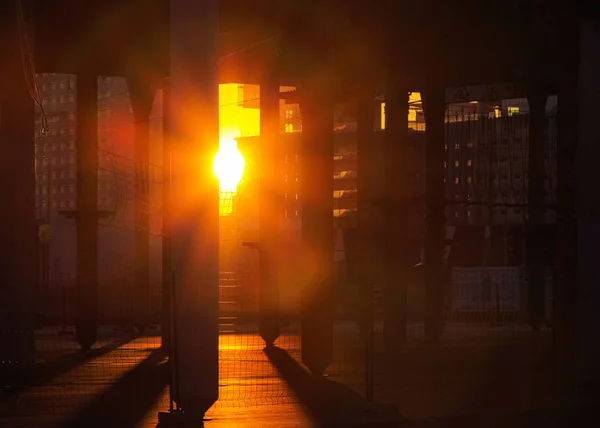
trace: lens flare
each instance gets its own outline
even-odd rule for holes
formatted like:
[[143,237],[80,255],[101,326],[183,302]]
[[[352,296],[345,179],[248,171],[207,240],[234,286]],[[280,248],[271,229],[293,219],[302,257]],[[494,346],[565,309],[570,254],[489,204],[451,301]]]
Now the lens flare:
[[233,212],[233,201],[240,182],[243,177],[245,166],[245,161],[243,156],[237,147],[235,140],[224,139],[220,141],[220,148],[214,158],[213,165],[213,172],[219,181],[220,197],[220,215],[231,215]]
[[215,156],[213,164],[213,171],[219,182],[221,192],[236,192],[239,184],[243,176],[245,166],[245,162],[243,156],[237,147],[236,141],[222,141],[218,152]]

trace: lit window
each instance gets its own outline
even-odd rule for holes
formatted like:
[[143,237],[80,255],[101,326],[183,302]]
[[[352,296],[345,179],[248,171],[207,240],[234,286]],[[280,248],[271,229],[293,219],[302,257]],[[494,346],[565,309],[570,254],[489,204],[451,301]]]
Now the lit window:
[[472,160],[470,159],[468,160],[467,161],[467,166],[470,167],[472,166]]
[[459,184],[460,179],[458,178],[460,177],[455,177],[455,184]]
[[455,160],[454,165],[456,167],[460,166],[459,165],[459,161],[457,160]]

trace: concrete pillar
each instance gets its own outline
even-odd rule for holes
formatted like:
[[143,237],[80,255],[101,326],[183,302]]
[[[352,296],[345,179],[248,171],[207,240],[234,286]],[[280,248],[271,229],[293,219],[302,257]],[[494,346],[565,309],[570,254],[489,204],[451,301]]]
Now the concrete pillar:
[[90,349],[97,339],[98,305],[98,214],[97,210],[98,196],[98,127],[97,108],[98,86],[97,75],[89,70],[77,74],[77,150],[76,154],[77,174],[77,186],[76,239],[77,311],[76,340],[84,350]]
[[[38,278],[38,263],[37,232],[35,216],[35,160],[34,137],[34,105],[28,93],[19,43],[19,33],[14,2],[1,2],[0,7],[0,56],[2,63],[0,70],[0,162],[0,194],[2,198],[2,207],[0,211],[0,233],[2,244],[0,248],[0,371],[9,367],[2,362],[33,362],[35,357],[33,329],[30,300],[35,291]],[[23,1],[25,22],[31,32],[31,1]]]
[[279,301],[279,286],[275,273],[278,267],[275,262],[277,251],[286,251],[276,247],[282,221],[281,196],[282,183],[277,173],[282,162],[281,149],[283,142],[280,137],[279,114],[279,84],[272,74],[266,77],[260,87],[260,131],[259,172],[260,176],[259,191],[259,229],[260,233],[259,246],[260,279],[259,304],[259,332],[266,345],[270,346],[279,337],[280,323],[278,311]]
[[[373,329],[374,315],[374,287],[376,280],[372,265],[373,259],[377,256],[374,250],[377,244],[376,237],[377,215],[375,207],[375,186],[374,179],[375,171],[382,166],[376,164],[374,136],[375,111],[374,96],[373,91],[363,90],[357,101],[357,210],[358,242],[355,261],[358,266],[350,266],[350,260],[348,269],[357,274],[352,276],[358,280],[359,292],[357,302],[359,327],[362,332],[369,333]],[[347,248],[347,260],[353,258],[348,255],[349,249]]]
[[162,163],[163,167],[162,186],[162,300],[162,326],[161,330],[162,340],[162,349],[171,350],[171,333],[172,301],[171,297],[172,287],[172,267],[171,218],[171,135],[170,125],[171,121],[170,113],[171,109],[171,100],[170,79],[165,79],[163,86],[163,140]]
[[391,350],[396,349],[406,341],[407,315],[407,283],[410,270],[409,246],[407,238],[408,219],[407,212],[410,208],[407,204],[409,195],[407,147],[408,121],[408,89],[399,81],[402,75],[400,71],[391,73],[386,90],[385,119],[385,184],[384,207],[385,211],[384,228],[385,265],[384,286],[384,339],[387,349]]
[[134,275],[135,281],[134,306],[134,323],[141,333],[149,326],[151,314],[151,295],[149,258],[150,248],[150,191],[149,187],[150,143],[150,115],[153,105],[155,90],[152,86],[137,77],[128,77],[128,85],[135,121],[134,149],[135,153],[134,216]]
[[577,204],[577,178],[576,161],[578,140],[579,96],[578,92],[580,55],[579,48],[580,41],[578,25],[572,16],[563,21],[565,27],[564,36],[560,39],[564,44],[561,51],[558,85],[557,148],[556,156],[557,168],[557,204],[556,273],[552,291],[552,316],[554,366],[559,394],[569,394],[573,392],[575,376],[576,346],[575,338],[576,330],[576,292],[578,285],[578,224],[576,212]]
[[578,259],[578,282],[576,310],[577,316],[577,348],[578,378],[580,389],[590,400],[597,397],[597,392],[600,385],[600,343],[597,338],[600,326],[600,254],[598,247],[600,240],[600,195],[597,190],[598,184],[598,159],[600,159],[600,144],[598,144],[598,117],[600,117],[600,105],[597,100],[600,89],[600,82],[598,78],[600,71],[600,32],[595,22],[582,20],[580,33],[580,64],[578,80],[578,108],[579,116],[577,137],[578,137],[576,165],[576,191],[577,216],[579,225],[577,253]]
[[331,97],[331,87],[322,79],[316,79],[302,86],[303,96],[301,107],[303,123],[301,158],[301,182],[302,220],[303,262],[306,275],[302,297],[301,321],[302,327],[302,361],[314,374],[322,374],[332,361],[332,351],[334,311],[333,301],[334,279],[333,179],[333,101]]
[[545,127],[546,123],[545,110],[547,95],[538,84],[532,82],[528,86],[529,118],[528,182],[528,217],[527,228],[526,257],[529,277],[528,300],[528,307],[529,323],[535,331],[539,330],[544,321],[545,311],[545,273],[544,252],[541,239],[543,231],[544,195],[544,183],[545,177],[544,154]]
[[191,420],[200,423],[205,413],[218,398],[218,368],[219,236],[219,187],[212,168],[214,157],[218,150],[219,133],[218,74],[218,57],[219,9],[217,0],[170,0],[171,74],[171,148],[172,158],[171,216],[174,283],[173,288],[175,338],[172,353],[175,383],[172,397]]
[[424,252],[426,299],[426,334],[432,340],[438,340],[443,332],[444,289],[446,280],[445,269],[443,257],[445,230],[445,172],[444,168],[445,152],[445,128],[444,124],[445,112],[445,95],[443,86],[433,82],[427,86],[424,96],[424,106],[426,118],[426,159],[425,163],[426,191],[425,201],[426,205]]

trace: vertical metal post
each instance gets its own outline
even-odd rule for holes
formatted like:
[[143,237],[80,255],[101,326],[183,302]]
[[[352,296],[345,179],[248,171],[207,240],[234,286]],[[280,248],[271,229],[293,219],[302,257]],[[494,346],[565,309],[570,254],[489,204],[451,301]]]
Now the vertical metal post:
[[545,172],[544,162],[545,116],[545,108],[547,96],[535,83],[531,83],[529,87],[528,101],[530,110],[529,119],[528,181],[528,219],[526,253],[529,276],[528,303],[530,325],[536,331],[540,329],[544,321],[545,296],[545,288],[544,253],[541,238],[543,231],[544,180]]
[[278,314],[279,294],[277,279],[275,272],[277,268],[275,260],[278,251],[285,251],[275,247],[281,224],[281,209],[279,209],[281,197],[280,191],[282,183],[278,179],[276,172],[279,168],[282,161],[280,155],[282,141],[278,141],[279,131],[279,84],[272,75],[265,78],[260,87],[260,139],[259,228],[260,232],[259,249],[260,276],[259,311],[259,332],[266,345],[270,346],[279,336],[280,327]]
[[177,388],[175,400],[192,422],[201,422],[206,412],[218,398],[218,320],[219,240],[219,187],[212,168],[214,157],[218,150],[219,131],[218,66],[219,2],[215,0],[170,0],[171,74],[171,140],[172,162],[171,213],[173,269],[177,279],[174,303],[174,328],[177,333],[172,351],[177,353]]
[[152,108],[155,92],[147,83],[136,77],[131,77],[127,80],[134,114],[135,122],[134,150],[135,154],[134,215],[135,228],[134,237],[134,273],[135,283],[134,312],[134,322],[139,331],[143,332],[150,324],[151,291],[150,286],[150,268],[149,264],[150,242],[150,214],[149,210],[150,194],[149,186],[150,142],[149,116]]
[[426,160],[425,164],[426,186],[426,208],[424,254],[426,294],[426,323],[425,328],[427,336],[432,340],[438,340],[443,333],[444,285],[445,280],[443,255],[445,231],[445,184],[444,180],[445,174],[444,168],[445,152],[445,129],[444,125],[445,111],[445,96],[443,87],[435,84],[427,87],[425,92],[426,136]]
[[97,262],[98,242],[97,207],[98,189],[98,126],[97,109],[98,87],[97,74],[87,71],[77,74],[77,150],[76,154],[77,170],[77,194],[76,233],[77,305],[76,341],[85,350],[90,349],[97,339],[98,283],[98,267]]
[[399,83],[401,73],[390,71],[386,93],[385,116],[385,216],[385,245],[384,308],[384,339],[386,346],[389,350],[397,349],[406,341],[407,313],[406,290],[410,266],[408,253],[409,249],[407,237],[408,219],[407,213],[409,209],[407,205],[409,187],[407,170],[408,97],[408,89]]
[[161,345],[163,349],[170,350],[171,346],[172,314],[172,275],[171,210],[171,147],[170,112],[171,108],[170,95],[170,79],[165,79],[163,86],[163,127],[162,168],[163,172],[162,183],[162,326],[161,330],[162,336],[162,340]]

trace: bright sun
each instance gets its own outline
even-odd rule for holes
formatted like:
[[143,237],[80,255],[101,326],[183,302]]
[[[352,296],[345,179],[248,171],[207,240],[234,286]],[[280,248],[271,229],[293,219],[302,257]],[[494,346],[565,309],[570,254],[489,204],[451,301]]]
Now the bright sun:
[[245,165],[244,157],[238,149],[236,142],[228,140],[225,141],[221,140],[219,150],[215,156],[213,164],[213,171],[219,182],[219,187],[222,192],[237,192],[237,187],[243,176]]
[[213,171],[216,177],[219,181],[220,197],[220,215],[227,215],[231,214],[233,209],[233,197],[238,190],[238,186],[244,174],[245,161],[240,151],[238,150],[236,141],[232,139],[220,139],[219,152],[215,155],[213,163]]

